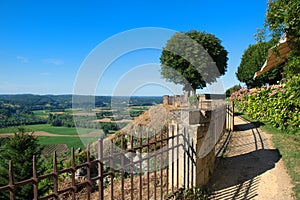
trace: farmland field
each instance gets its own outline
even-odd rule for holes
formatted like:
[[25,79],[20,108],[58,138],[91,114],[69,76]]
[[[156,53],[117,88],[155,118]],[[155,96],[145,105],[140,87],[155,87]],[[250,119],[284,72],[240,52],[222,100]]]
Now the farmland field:
[[49,112],[48,110],[36,110],[32,112],[34,113],[34,115],[42,118],[47,119]]
[[50,137],[40,136],[39,135],[38,140],[41,145],[50,144],[65,144],[70,148],[74,147],[76,149],[80,147],[82,149],[84,149],[84,144],[82,143],[82,139],[86,141],[92,142],[96,140],[92,138],[88,138],[72,137]]
[[[52,126],[49,124],[40,124],[38,125],[26,125],[25,127],[28,132],[37,131],[42,131],[54,134],[63,135],[73,135],[75,136],[79,134],[87,134],[91,132],[98,131],[99,133],[99,130],[95,129],[83,128],[79,128],[71,127],[73,128],[63,127],[58,127]],[[4,128],[1,128],[0,130],[0,134],[3,133],[12,133],[16,132],[18,127],[8,127]],[[77,130],[78,128],[78,132]]]
[[[40,144],[65,144],[69,147],[84,147],[81,140],[90,141],[94,141],[105,134],[112,134],[116,132],[152,106],[162,103],[162,97],[114,97],[114,107],[112,107],[111,97],[107,96],[95,96],[95,108],[85,108],[85,103],[90,101],[90,96],[80,96],[83,104],[77,104],[74,109],[72,101],[73,95],[27,95],[0,95],[0,137],[7,137],[18,131],[18,127],[24,127],[26,132],[34,132],[34,135],[37,136]],[[73,126],[82,127],[86,128],[76,128]],[[75,116],[77,120],[73,120]]]

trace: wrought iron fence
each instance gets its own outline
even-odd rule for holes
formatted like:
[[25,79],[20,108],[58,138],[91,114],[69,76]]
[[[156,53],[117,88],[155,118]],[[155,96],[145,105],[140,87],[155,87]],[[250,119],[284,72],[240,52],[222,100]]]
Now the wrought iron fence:
[[[166,132],[155,133],[147,132],[128,135],[120,135],[113,139],[100,139],[95,143],[87,146],[86,155],[86,162],[76,165],[74,148],[72,148],[70,158],[71,166],[63,169],[58,169],[58,157],[55,151],[53,158],[53,169],[51,173],[38,175],[36,156],[33,156],[32,165],[32,178],[18,182],[14,181],[14,168],[12,160],[9,163],[9,177],[8,184],[0,187],[0,193],[5,192],[9,192],[11,200],[15,199],[15,190],[25,185],[31,185],[33,190],[34,200],[51,199],[158,199],[167,199],[170,195],[175,193],[182,185],[179,184],[179,177],[183,176],[184,182],[183,187],[188,188],[192,187],[194,176],[188,173],[191,169],[195,168],[195,162],[192,155],[196,153],[195,147],[187,142],[190,140],[186,129],[175,131],[176,127],[172,127]],[[213,119],[212,123],[219,129],[218,134],[215,139],[219,139],[224,131],[233,129],[233,105],[227,104],[218,116],[226,119],[221,125],[218,118]],[[49,179],[53,180],[53,188],[51,192],[43,196],[39,196],[39,192],[38,187],[40,182],[45,179]],[[180,168],[179,159],[174,158],[179,154],[181,148],[184,152],[184,162],[183,169]],[[67,173],[69,181],[67,185],[61,186],[60,176]],[[84,169],[84,175],[80,179],[77,172]]]

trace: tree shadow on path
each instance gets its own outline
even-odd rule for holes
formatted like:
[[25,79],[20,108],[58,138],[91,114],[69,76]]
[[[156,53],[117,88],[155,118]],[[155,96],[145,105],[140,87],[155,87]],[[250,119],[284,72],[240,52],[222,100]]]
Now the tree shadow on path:
[[234,126],[234,130],[239,131],[243,131],[253,129],[258,128],[262,125],[264,124],[261,122],[251,122],[253,123],[248,123],[236,125]]
[[[281,156],[277,149],[265,149],[264,141],[256,125],[252,123],[238,124],[238,131],[233,133],[232,142],[231,140],[232,148],[229,144],[229,152],[231,151],[235,152],[232,156],[216,158],[219,159],[218,164],[212,177],[209,184],[213,193],[211,199],[254,199],[257,195],[256,191],[259,184],[259,175],[275,167],[275,164],[280,160]],[[245,131],[251,129],[253,131]]]

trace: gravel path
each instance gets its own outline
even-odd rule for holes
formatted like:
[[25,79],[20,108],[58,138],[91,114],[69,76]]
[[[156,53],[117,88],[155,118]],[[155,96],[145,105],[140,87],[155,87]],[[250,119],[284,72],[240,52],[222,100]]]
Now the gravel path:
[[237,131],[232,133],[231,140],[225,153],[225,156],[219,160],[219,164],[211,180],[212,189],[214,192],[210,199],[245,199],[268,200],[293,200],[291,179],[287,173],[278,150],[274,148],[271,139],[271,135],[263,132],[252,123],[246,121],[239,117],[235,117],[235,127]]

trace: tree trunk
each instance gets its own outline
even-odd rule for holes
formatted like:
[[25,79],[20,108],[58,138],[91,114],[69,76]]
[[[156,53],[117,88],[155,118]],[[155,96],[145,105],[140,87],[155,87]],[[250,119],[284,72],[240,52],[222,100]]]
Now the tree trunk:
[[190,96],[190,90],[185,90],[184,93],[185,96],[188,97]]
[[190,91],[189,90],[185,90],[184,93],[184,100],[187,104],[187,106],[189,101]]
[[196,95],[196,89],[192,88],[192,95]]

